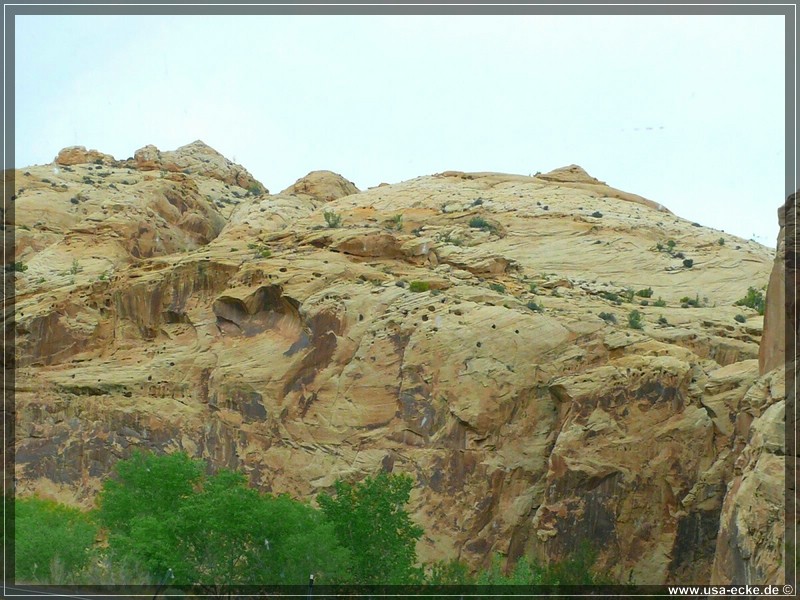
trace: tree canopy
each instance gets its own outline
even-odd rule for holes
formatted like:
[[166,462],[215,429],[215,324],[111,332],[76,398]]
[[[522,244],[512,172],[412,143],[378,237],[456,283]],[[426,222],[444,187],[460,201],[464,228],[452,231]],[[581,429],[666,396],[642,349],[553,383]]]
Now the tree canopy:
[[424,531],[412,522],[405,506],[409,500],[413,482],[410,476],[382,473],[374,477],[368,477],[355,485],[338,480],[335,485],[336,497],[321,493],[317,499],[321,508],[334,525],[339,540],[352,553],[351,582],[362,584],[387,583],[407,583],[415,579],[416,543]]

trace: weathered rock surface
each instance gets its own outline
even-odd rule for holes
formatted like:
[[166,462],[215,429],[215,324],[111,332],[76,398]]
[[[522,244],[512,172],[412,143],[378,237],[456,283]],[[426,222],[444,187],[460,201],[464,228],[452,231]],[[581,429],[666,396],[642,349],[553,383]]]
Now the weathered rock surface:
[[[787,456],[797,456],[793,434],[796,430],[794,393],[797,374],[796,349],[797,332],[796,311],[797,240],[796,235],[797,213],[796,194],[792,194],[778,212],[780,227],[776,255],[767,290],[763,333],[759,354],[759,370],[762,376],[747,394],[747,406],[737,417],[737,431],[734,440],[735,448],[743,447],[736,461],[733,479],[729,483],[723,506],[712,571],[712,583],[762,584],[794,581],[794,574],[785,568],[792,567],[794,548],[786,545],[794,539],[799,525],[794,519],[794,504],[786,498],[796,498],[796,473],[792,472]],[[795,343],[787,346],[787,336],[794,336]]]
[[99,164],[115,162],[113,156],[99,152],[96,150],[88,150],[82,146],[73,146],[62,149],[58,154],[54,160],[55,164],[66,166],[94,163]]
[[[626,198],[572,166],[548,177],[450,171],[360,192],[334,173],[314,172],[279,195],[242,195],[216,170],[204,171],[147,148],[125,167],[30,168],[16,174],[17,258],[29,267],[17,276],[17,487],[88,507],[113,463],[138,448],[188,452],[218,465],[241,469],[263,490],[311,497],[341,478],[357,478],[381,470],[410,472],[417,481],[411,508],[427,534],[417,548],[423,561],[459,557],[473,565],[488,563],[492,552],[559,558],[585,540],[599,548],[601,564],[619,580],[647,583],[709,581],[725,494],[751,429],[762,431],[758,448],[774,448],[768,424],[778,422],[774,386],[758,372],[761,317],[734,304],[751,285],[767,283],[774,255],[763,246],[688,223],[647,199]],[[633,309],[642,314],[643,329],[627,327]],[[326,227],[326,210],[343,218],[339,228]],[[738,520],[754,498],[734,501]],[[742,523],[754,532],[768,516]],[[687,269],[677,252],[695,260]],[[685,296],[701,306],[683,308]],[[632,292],[652,288],[649,299]],[[759,562],[761,576],[775,573]]]
[[141,171],[156,170],[165,170],[171,172],[179,172],[217,179],[227,184],[237,186],[258,193],[267,193],[266,188],[259,182],[244,168],[230,161],[202,141],[198,140],[174,150],[162,152],[156,147],[150,144],[136,151],[133,159],[124,163]]
[[328,171],[314,171],[299,179],[295,183],[282,192],[282,194],[304,194],[326,202],[360,192],[354,184],[338,174]]

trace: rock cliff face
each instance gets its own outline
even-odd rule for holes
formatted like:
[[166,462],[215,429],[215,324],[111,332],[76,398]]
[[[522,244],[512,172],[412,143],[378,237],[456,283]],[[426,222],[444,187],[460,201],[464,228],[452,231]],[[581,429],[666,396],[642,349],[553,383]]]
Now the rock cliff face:
[[[414,517],[426,530],[418,550],[423,561],[459,557],[473,565],[486,564],[493,552],[557,559],[585,540],[600,550],[600,563],[616,579],[641,583],[707,581],[720,555],[720,517],[752,532],[771,519],[772,502],[741,491],[775,485],[776,428],[782,419],[780,376],[759,374],[762,320],[754,311],[733,305],[753,285],[766,285],[774,256],[765,247],[687,222],[652,201],[611,188],[573,166],[535,177],[451,171],[361,191],[338,174],[315,171],[276,196],[199,141],[170,154],[147,147],[125,162],[72,162],[79,151],[62,151],[56,163],[16,172],[16,259],[28,268],[16,274],[16,475],[18,489],[88,507],[113,464],[137,448],[187,452],[220,466],[242,469],[261,490],[312,497],[341,478],[358,478],[381,470],[410,472],[417,482],[412,499]],[[752,579],[775,575],[767,553]],[[720,578],[736,579],[741,570],[719,566]],[[750,464],[760,479],[744,481]],[[739,517],[722,514],[726,502]]]
[[778,211],[780,227],[776,255],[767,290],[763,335],[759,355],[759,370],[761,377],[747,395],[755,400],[737,417],[745,422],[753,421],[736,444],[744,447],[735,463],[734,476],[730,482],[723,506],[712,574],[712,583],[753,583],[793,581],[795,577],[785,566],[792,567],[794,549],[783,544],[794,538],[799,524],[794,521],[796,496],[796,475],[787,456],[797,456],[792,432],[796,432],[794,391],[797,374],[796,351],[798,329],[796,319],[797,236],[796,228],[798,212],[796,194],[792,194]]

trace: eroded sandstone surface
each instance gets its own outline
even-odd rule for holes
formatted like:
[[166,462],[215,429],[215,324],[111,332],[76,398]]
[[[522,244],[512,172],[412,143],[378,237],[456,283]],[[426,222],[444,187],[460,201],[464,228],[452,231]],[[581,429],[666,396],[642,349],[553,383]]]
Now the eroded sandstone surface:
[[[274,196],[248,173],[199,141],[170,153],[146,146],[126,162],[86,149],[64,149],[54,163],[15,172],[16,260],[27,266],[16,277],[16,489],[88,507],[113,464],[137,448],[187,452],[220,467],[241,468],[261,490],[310,498],[342,478],[358,478],[382,469],[414,475],[413,516],[426,530],[418,548],[422,561],[459,557],[472,565],[486,564],[493,553],[560,558],[587,540],[600,551],[600,564],[620,582],[709,582],[712,566],[720,581],[739,577],[720,547],[720,520],[762,532],[742,545],[763,550],[781,532],[758,529],[770,521],[783,482],[773,457],[783,416],[780,360],[758,354],[764,320],[754,310],[734,305],[752,285],[762,289],[769,281],[775,253],[756,243],[685,221],[656,202],[608,186],[574,165],[536,176],[449,171],[361,191],[341,175],[317,170]],[[752,580],[779,578],[781,544],[767,553]],[[642,315],[642,329],[628,326],[633,309]],[[747,489],[768,489],[767,500]],[[327,212],[342,218],[331,228]],[[632,293],[651,288],[649,298]]]

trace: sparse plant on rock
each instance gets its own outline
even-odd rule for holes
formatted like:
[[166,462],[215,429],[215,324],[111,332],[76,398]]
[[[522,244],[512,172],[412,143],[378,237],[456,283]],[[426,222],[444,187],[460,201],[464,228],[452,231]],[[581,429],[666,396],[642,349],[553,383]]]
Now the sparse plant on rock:
[[687,296],[682,297],[680,300],[682,308],[686,308],[690,306],[697,308],[701,306],[700,300],[699,298],[699,294],[696,294],[695,298],[691,298]]
[[429,291],[430,287],[429,282],[419,281],[412,281],[409,286],[409,290],[416,293]]
[[648,298],[652,297],[653,291],[651,287],[649,287],[645,289],[641,289],[636,292],[635,295],[644,298]]
[[692,268],[693,264],[693,259],[684,259],[683,262],[683,266],[686,268]]
[[659,298],[655,301],[654,301],[653,305],[657,307],[666,307],[667,304],[665,300],[663,300],[659,295]]
[[643,329],[642,319],[642,315],[638,310],[634,310],[629,313],[628,318],[628,324],[630,328],[635,329]]
[[736,306],[745,306],[756,310],[759,315],[763,315],[765,310],[765,301],[764,294],[759,290],[752,286],[748,288],[747,295],[735,303]]
[[403,224],[403,214],[397,214],[388,219],[387,224],[388,222],[389,229],[393,229],[398,231],[402,230]]
[[738,314],[734,316],[734,320],[740,323],[745,323],[747,319],[746,318],[745,316],[741,314]]
[[496,232],[496,227],[487,221],[483,217],[477,216],[470,219],[469,223],[469,227],[492,233]]
[[533,301],[529,301],[526,306],[532,311],[537,312],[543,312],[543,307],[535,302]]
[[337,228],[341,226],[342,222],[342,217],[336,213],[332,211],[324,211],[323,216],[328,227],[329,228]]
[[600,312],[598,315],[600,318],[608,323],[612,324],[616,324],[617,320],[615,316],[611,313],[607,312]]
[[489,288],[494,291],[500,293],[505,293],[506,289],[504,285],[497,283],[489,283]]

